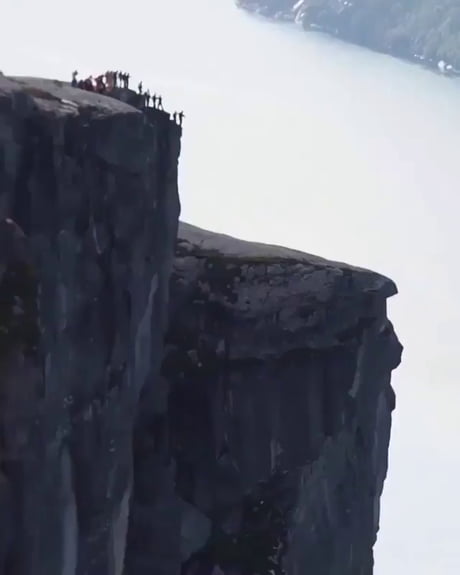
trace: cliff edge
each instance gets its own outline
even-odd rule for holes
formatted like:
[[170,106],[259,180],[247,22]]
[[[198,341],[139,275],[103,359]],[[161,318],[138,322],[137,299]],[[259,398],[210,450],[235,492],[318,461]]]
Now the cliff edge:
[[161,359],[161,349],[178,216],[177,168],[180,145],[178,127],[160,114],[147,114],[115,99],[76,89],[58,81],[0,76],[0,218],[5,242],[0,249],[1,314],[0,319],[0,446],[1,462],[0,501],[11,518],[0,534],[0,573],[40,575],[80,573],[100,575],[122,573],[132,478],[132,431],[140,390]]
[[[387,468],[387,456],[394,396],[390,383],[391,372],[399,363],[402,349],[386,316],[386,299],[397,291],[393,282],[375,273],[275,246],[250,243],[180,224],[171,286],[170,315],[163,365],[157,385],[146,390],[141,407],[135,447],[139,464],[134,487],[132,545],[128,574],[177,573],[182,564],[182,573],[206,573],[217,563],[226,573],[261,574],[371,575],[373,567],[372,550],[379,524],[379,501]],[[152,469],[156,478],[154,487],[151,482]]]
[[228,575],[266,575],[307,571],[315,575],[371,575],[372,549],[378,528],[380,496],[387,469],[387,455],[394,398],[389,377],[400,360],[401,348],[386,314],[386,299],[396,293],[394,282],[375,273],[279,247],[245,242],[179,223],[177,175],[181,130],[163,111],[135,109],[136,94],[124,91],[113,98],[78,90],[58,81],[0,77],[0,575],[208,575],[217,564]]

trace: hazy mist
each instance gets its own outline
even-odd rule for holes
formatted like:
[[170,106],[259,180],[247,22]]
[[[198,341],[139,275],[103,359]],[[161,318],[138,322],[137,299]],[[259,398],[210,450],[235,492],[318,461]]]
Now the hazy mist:
[[394,376],[397,399],[389,474],[382,503],[381,531],[376,551],[376,575],[456,575],[460,574],[458,477],[460,473],[458,355],[460,347],[460,272],[458,268],[458,244],[460,117],[460,83],[396,60],[283,25],[269,23],[236,10],[232,0],[133,0],[119,4],[108,0],[69,2],[61,0],[3,0],[0,8],[2,69],[5,73],[49,76],[66,79],[76,67],[82,75],[123,68],[152,91],[160,92],[169,111],[184,109],[186,114],[180,172],[183,219],[201,226],[247,238],[285,245],[380,271],[396,280],[401,294],[392,300],[390,313],[405,348],[403,363]]

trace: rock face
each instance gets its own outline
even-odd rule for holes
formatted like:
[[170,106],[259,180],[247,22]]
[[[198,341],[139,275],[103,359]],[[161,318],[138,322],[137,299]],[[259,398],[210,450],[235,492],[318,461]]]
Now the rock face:
[[276,19],[294,21],[306,30],[318,30],[376,51],[421,64],[449,76],[458,76],[460,72],[460,43],[458,35],[460,20],[457,0],[445,0],[440,11],[438,3],[432,0],[420,0],[416,2],[400,2],[394,0],[234,0],[239,7]]
[[397,291],[392,281],[374,273],[279,247],[251,244],[181,224],[177,235],[179,209],[177,175],[181,131],[164,112],[140,109],[134,92],[115,92],[116,99],[73,89],[61,82],[0,77],[0,575],[150,575],[209,574],[213,566],[235,574],[371,575],[372,549],[379,522],[379,500],[387,468],[387,454],[394,397],[389,375],[400,361],[401,347],[386,316],[386,299]]
[[0,438],[0,573],[7,575],[122,575],[132,476],[132,432],[140,390],[160,363],[170,273],[178,220],[177,167],[180,144],[180,130],[167,115],[151,110],[146,114],[112,98],[77,90],[59,82],[32,79],[0,77]]
[[278,573],[324,575],[371,575],[373,564],[372,549],[378,528],[380,498],[387,469],[387,455],[394,398],[389,374],[400,362],[401,347],[386,316],[386,299],[397,291],[389,279],[370,272],[278,247],[251,244],[181,224],[171,287],[170,320],[161,377],[157,385],[145,390],[136,441],[137,463],[133,517],[140,517],[132,532],[133,555],[128,564],[128,574],[177,573],[181,560],[184,568],[200,565],[199,573],[216,562],[228,572],[255,574]]

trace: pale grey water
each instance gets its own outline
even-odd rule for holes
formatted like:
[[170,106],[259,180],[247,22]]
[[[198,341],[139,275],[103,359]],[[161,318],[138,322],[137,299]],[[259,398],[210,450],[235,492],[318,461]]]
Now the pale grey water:
[[391,302],[390,312],[405,348],[404,363],[393,380],[398,396],[391,453],[391,466],[383,500],[382,525],[376,552],[376,575],[457,575],[460,571],[458,486],[460,454],[457,444],[460,434],[458,369],[460,310],[460,273],[458,269],[458,151],[460,147],[460,84],[415,67],[313,34],[307,36],[291,26],[270,24],[235,10],[231,0],[133,0],[119,4],[106,0],[81,0],[75,4],[58,0],[3,0],[0,10],[2,67],[5,72],[67,77],[75,66],[84,74],[122,67],[164,95],[166,106],[185,109],[186,117],[181,164],[181,191],[184,220],[246,238],[282,244],[378,270],[397,280],[401,294]]

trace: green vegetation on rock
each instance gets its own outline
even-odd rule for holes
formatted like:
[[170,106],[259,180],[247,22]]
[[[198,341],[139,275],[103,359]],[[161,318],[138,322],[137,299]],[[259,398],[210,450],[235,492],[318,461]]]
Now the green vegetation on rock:
[[460,4],[453,0],[407,0],[403,1],[371,0],[306,0],[304,4],[305,8],[303,19],[304,26],[308,27],[312,24],[319,25],[345,39],[368,46],[377,50],[408,58],[420,57],[435,64],[442,60],[460,69]]
[[460,73],[460,3],[456,0],[305,0],[301,1],[291,0],[238,0],[239,5],[250,10],[256,10],[271,16],[294,18],[306,28],[319,28],[340,38],[378,51],[413,60],[419,60],[433,67],[443,62],[448,66],[447,71]]

